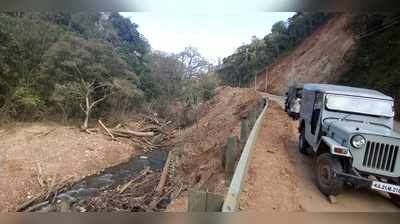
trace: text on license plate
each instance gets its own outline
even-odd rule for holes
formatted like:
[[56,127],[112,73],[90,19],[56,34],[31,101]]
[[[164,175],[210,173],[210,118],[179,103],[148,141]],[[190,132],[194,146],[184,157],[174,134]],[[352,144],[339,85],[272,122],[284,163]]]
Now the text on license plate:
[[381,182],[375,181],[373,181],[372,184],[371,188],[377,190],[384,191],[386,192],[400,195],[400,186],[398,186]]

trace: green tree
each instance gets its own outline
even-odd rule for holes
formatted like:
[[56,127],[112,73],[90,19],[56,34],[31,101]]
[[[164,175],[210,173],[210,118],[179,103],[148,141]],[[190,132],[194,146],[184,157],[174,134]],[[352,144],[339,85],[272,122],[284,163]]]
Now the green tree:
[[251,80],[253,80],[256,75],[268,65],[273,63],[283,54],[293,49],[319,26],[329,18],[330,14],[318,13],[296,13],[293,17],[289,18],[287,22],[281,21],[274,24],[271,29],[271,33],[267,35],[261,40],[253,37],[251,43],[241,46],[231,55],[224,59],[221,67],[218,72],[221,78],[226,85],[239,86],[246,85]]
[[[114,52],[111,44],[103,41],[90,41],[72,36],[68,36],[54,44],[49,50],[45,56],[41,71],[42,77],[41,83],[43,86],[43,94],[53,93],[49,91],[49,87],[54,86],[53,83],[56,83],[64,88],[76,87],[75,94],[79,98],[74,105],[69,97],[59,98],[69,100],[65,103],[71,108],[75,108],[75,113],[78,108],[82,108],[81,101],[89,99],[92,102],[96,102],[100,99],[108,104],[113,108],[125,107],[137,103],[143,96],[142,92],[138,89],[137,85],[139,81],[135,73],[130,71],[125,61]],[[110,99],[106,99],[106,95],[113,95],[121,100],[125,98],[136,98],[136,101],[131,101],[125,100],[123,105],[118,103],[120,102]],[[104,113],[108,107],[96,105],[100,107]],[[86,117],[92,111],[84,110]],[[136,91],[135,93],[129,92],[129,88]],[[60,105],[59,100],[56,104]]]

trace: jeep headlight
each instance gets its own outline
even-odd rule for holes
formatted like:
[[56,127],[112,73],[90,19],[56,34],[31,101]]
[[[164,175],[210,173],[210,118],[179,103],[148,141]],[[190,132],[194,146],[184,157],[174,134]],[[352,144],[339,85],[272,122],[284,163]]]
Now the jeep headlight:
[[358,149],[362,147],[366,144],[366,140],[363,136],[359,135],[356,135],[352,137],[351,141],[351,145],[356,148]]

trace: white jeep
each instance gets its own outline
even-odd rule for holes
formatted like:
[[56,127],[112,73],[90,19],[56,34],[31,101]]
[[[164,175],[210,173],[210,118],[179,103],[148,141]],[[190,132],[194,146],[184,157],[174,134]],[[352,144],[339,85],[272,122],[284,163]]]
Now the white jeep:
[[394,104],[392,98],[377,91],[365,89],[323,84],[306,84],[303,89],[301,109],[299,123],[299,151],[304,154],[314,155],[316,159],[315,167],[317,178],[317,186],[324,195],[337,195],[342,191],[344,183],[349,183],[358,187],[365,187],[389,193],[390,197],[400,207],[400,135],[393,131]]

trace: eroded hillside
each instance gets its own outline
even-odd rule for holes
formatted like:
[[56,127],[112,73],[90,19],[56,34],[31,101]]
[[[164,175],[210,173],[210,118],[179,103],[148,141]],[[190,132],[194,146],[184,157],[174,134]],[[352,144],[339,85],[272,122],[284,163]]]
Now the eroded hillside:
[[[308,82],[329,83],[338,81],[340,77],[346,70],[346,61],[355,46],[355,42],[352,32],[348,29],[351,17],[351,14],[337,14],[331,18],[328,22],[320,27],[297,47],[293,52],[281,58],[278,62],[261,72],[257,79],[257,84],[258,90],[265,91],[282,96],[286,91],[288,86],[294,83]],[[267,79],[267,86],[265,82]]]

